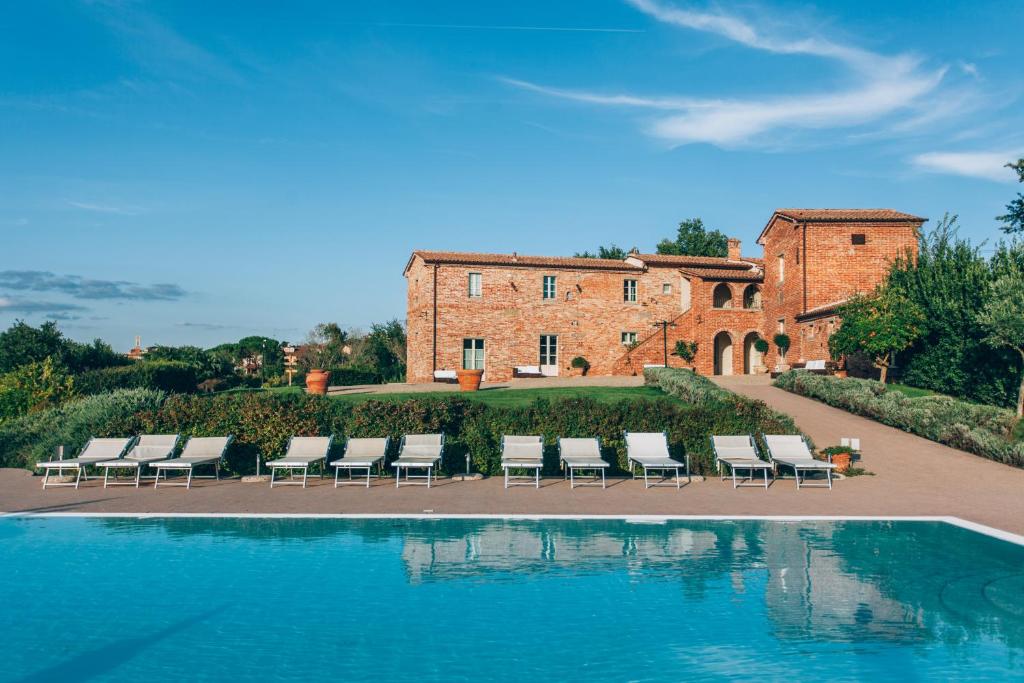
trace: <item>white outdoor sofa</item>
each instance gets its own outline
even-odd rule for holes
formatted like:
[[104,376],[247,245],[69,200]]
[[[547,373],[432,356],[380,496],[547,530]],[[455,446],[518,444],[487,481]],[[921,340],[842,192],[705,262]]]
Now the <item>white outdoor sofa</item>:
[[[224,437],[190,437],[179,457],[149,464],[158,471],[154,483],[154,489],[160,485],[160,474],[164,473],[164,486],[183,486],[190,489],[192,478],[214,478],[219,480],[219,471],[221,462],[228,447],[233,439],[232,435]],[[185,471],[187,475],[186,483],[167,481],[167,470]],[[215,475],[203,477],[193,474],[196,467],[211,465],[215,468]]]
[[[285,454],[280,458],[266,461],[271,471],[270,487],[285,485],[300,485],[306,488],[309,468],[317,463],[321,463],[320,473],[322,478],[325,463],[333,440],[333,436],[323,437],[309,437],[293,436],[289,440]],[[288,470],[289,478],[284,480],[276,480],[276,472],[280,469]],[[293,480],[296,471],[302,471],[302,482]]]
[[[658,482],[667,479],[666,474],[674,471],[675,486],[678,490],[681,486],[680,469],[685,469],[688,484],[691,480],[688,455],[685,456],[685,462],[681,462],[672,458],[669,453],[667,434],[663,432],[649,433],[625,432],[624,436],[627,449],[627,459],[633,479],[637,478],[634,467],[638,465],[643,469],[643,474],[645,489],[655,486],[664,485]],[[652,484],[649,479],[649,472],[658,472],[659,480]]]
[[[331,462],[330,466],[335,467],[335,488],[344,485],[362,485],[362,481],[353,480],[352,471],[365,469],[366,473],[365,487],[369,488],[372,469],[376,464],[382,474],[391,437],[382,438],[351,438],[346,442],[345,451],[342,458]],[[340,480],[340,473],[343,469],[348,471],[349,477],[347,481]]]
[[441,382],[452,383],[457,382],[457,374],[455,370],[435,370],[433,373],[433,378],[435,382]]
[[[720,475],[720,481],[725,479],[725,467],[730,471],[734,488],[742,486],[762,486],[754,477],[755,473],[760,471],[763,477],[763,487],[767,490],[769,486],[768,472],[773,469],[771,463],[760,458],[755,441],[751,435],[731,435],[727,436],[711,436],[711,444],[715,457],[716,466]],[[737,479],[737,471],[747,473],[747,476]]]
[[[543,436],[503,435],[501,441],[501,464],[504,470],[504,486],[507,490],[510,486],[522,485],[539,487],[540,472],[543,466]],[[510,470],[524,470],[528,472],[532,470],[532,474],[524,475],[512,475]]]
[[[118,438],[98,438],[92,437],[85,445],[75,458],[64,459],[62,447],[58,460],[38,462],[36,467],[44,470],[44,476],[42,484],[44,491],[47,487],[74,486],[77,490],[82,479],[88,480],[88,475],[85,471],[86,466],[121,458],[136,437]],[[53,483],[48,480],[52,469],[58,469],[58,476],[62,476],[65,469],[76,471],[76,477],[74,482],[63,482]]]
[[[442,462],[444,445],[444,434],[412,434],[403,436],[400,444],[398,458],[390,464],[396,469],[396,488],[400,486],[402,479],[402,470],[405,469],[405,479],[407,484],[418,484],[430,487],[434,470]],[[426,475],[410,475],[410,469],[419,469],[426,470]],[[412,481],[415,479],[422,479],[426,482]]]
[[584,472],[594,472],[594,478],[591,483],[596,485],[596,475],[600,471],[602,488],[606,488],[606,473],[609,463],[602,458],[600,452],[600,441],[598,437],[592,438],[559,438],[558,445],[560,462],[570,482],[570,489],[575,488],[575,475],[577,470]]
[[540,366],[514,366],[513,371],[513,376],[516,378],[541,378],[545,376]]
[[[143,467],[151,465],[156,462],[170,459],[173,455],[179,440],[179,434],[169,435],[141,435],[124,457],[113,459],[98,463],[104,470],[104,487],[119,485],[132,485],[139,488]],[[127,480],[119,480],[117,476],[117,470],[128,470],[134,472],[134,476]],[[114,470],[114,476],[111,480],[111,470]]]
[[[768,451],[769,456],[776,471],[779,465],[793,468],[798,490],[802,487],[832,488],[832,471],[837,468],[834,464],[814,459],[806,442],[801,435],[763,435]],[[827,484],[806,484],[806,476],[808,472],[825,472]],[[805,480],[802,485],[800,475],[803,471]]]

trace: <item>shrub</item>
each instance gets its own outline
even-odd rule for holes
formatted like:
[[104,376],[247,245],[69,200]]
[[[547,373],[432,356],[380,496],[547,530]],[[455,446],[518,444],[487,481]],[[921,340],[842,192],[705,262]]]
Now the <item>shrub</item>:
[[187,393],[196,391],[198,382],[196,367],[189,363],[178,361],[141,361],[128,366],[108,368],[82,373],[75,378],[75,388],[81,394],[99,394],[119,389],[136,388],[145,388],[172,392]]
[[779,376],[774,384],[778,387],[878,421],[914,434],[1000,462],[1024,468],[1024,442],[1013,443],[1014,414],[1010,410],[962,401],[944,396],[929,396],[913,398],[872,381],[850,378],[843,379],[797,371],[790,371]]
[[143,389],[131,389],[88,397],[67,403],[62,406],[26,415],[0,424],[0,467],[19,467],[32,469],[36,462],[53,458],[59,445],[65,445],[66,457],[71,457],[79,451],[91,436],[104,437],[128,436],[137,432],[126,427],[139,412],[156,409],[164,401],[165,393]]
[[590,363],[585,357],[581,356],[577,356],[572,359],[570,363],[571,367],[585,371],[590,368]]
[[0,421],[29,413],[54,407],[71,398],[74,393],[74,382],[63,365],[51,356],[41,361],[24,364],[7,373],[0,375]]
[[363,366],[343,366],[345,367],[334,368],[330,370],[330,385],[346,386],[370,384],[379,384],[383,382],[380,374],[370,368]]

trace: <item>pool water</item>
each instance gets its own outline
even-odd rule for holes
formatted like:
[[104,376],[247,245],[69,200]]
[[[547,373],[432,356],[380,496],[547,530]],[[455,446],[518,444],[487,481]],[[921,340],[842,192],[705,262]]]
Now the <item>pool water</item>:
[[671,521],[661,524],[584,520],[535,521],[168,518],[4,518],[0,520],[0,681],[231,681],[235,680],[516,681],[840,680],[1020,679],[1024,676],[1024,548],[939,522],[863,522]]

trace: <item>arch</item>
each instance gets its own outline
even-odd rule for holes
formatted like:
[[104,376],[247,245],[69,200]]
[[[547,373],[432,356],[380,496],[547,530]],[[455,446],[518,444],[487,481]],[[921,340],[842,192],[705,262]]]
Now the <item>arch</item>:
[[744,338],[743,347],[744,374],[755,374],[755,369],[763,365],[762,355],[754,348],[754,344],[760,337],[759,332],[753,331],[746,334]]
[[713,297],[713,307],[719,309],[728,308],[732,308],[732,291],[728,284],[724,283],[720,283],[715,286],[712,293]]
[[723,331],[715,335],[713,344],[714,350],[714,375],[733,375],[733,342],[732,337],[729,332]]
[[759,310],[762,308],[761,293],[760,287],[755,284],[751,284],[744,289],[743,296],[743,308],[750,310]]

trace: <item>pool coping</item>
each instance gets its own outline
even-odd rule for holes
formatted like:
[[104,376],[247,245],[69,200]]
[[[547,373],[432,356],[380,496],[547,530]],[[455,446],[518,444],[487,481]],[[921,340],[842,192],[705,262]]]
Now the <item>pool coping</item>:
[[542,514],[436,513],[425,511],[421,513],[195,513],[173,512],[136,513],[126,512],[2,512],[0,517],[59,518],[120,518],[143,519],[176,518],[312,519],[411,519],[428,520],[461,519],[538,521],[543,520],[620,520],[629,523],[664,523],[670,521],[774,521],[781,522],[842,521],[940,522],[1024,547],[1024,536],[953,516],[932,515],[916,516],[799,515],[652,515]]

